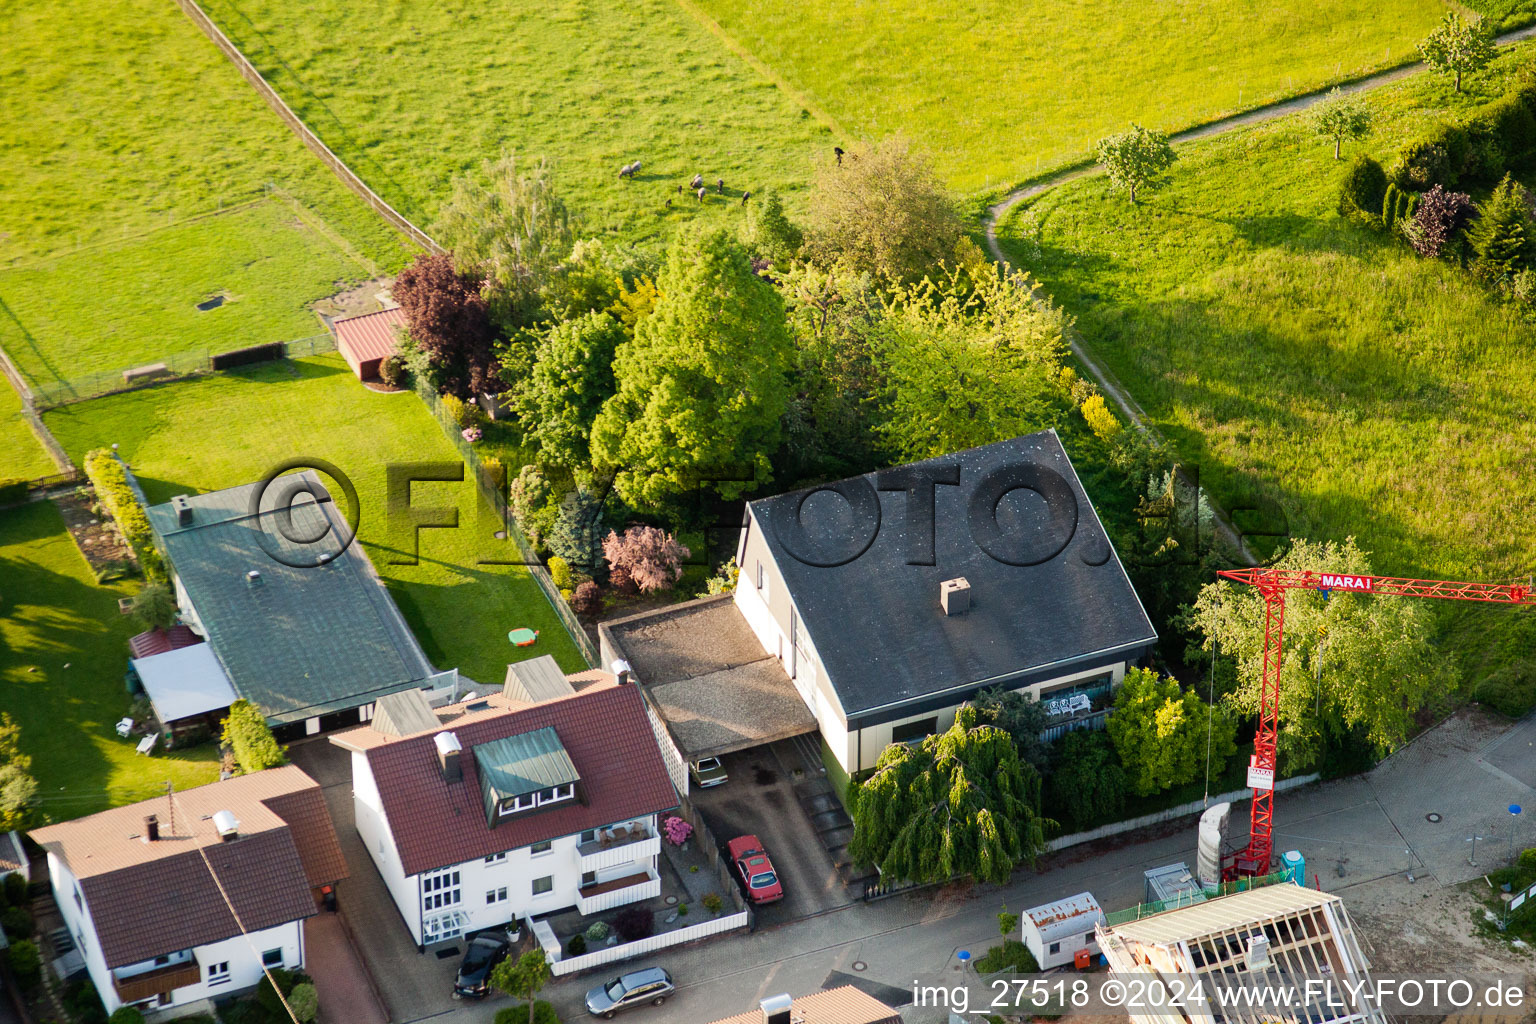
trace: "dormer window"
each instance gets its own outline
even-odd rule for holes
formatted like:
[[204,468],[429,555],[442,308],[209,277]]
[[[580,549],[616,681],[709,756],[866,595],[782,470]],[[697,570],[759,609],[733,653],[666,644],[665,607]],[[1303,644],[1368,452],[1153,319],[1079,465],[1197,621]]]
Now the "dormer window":
[[530,793],[502,800],[499,805],[498,810],[500,815],[505,816],[534,808],[537,804],[537,794]]
[[574,786],[568,782],[550,788],[503,799],[498,803],[498,816],[507,816],[558,802],[572,799],[574,795]]
[[483,796],[487,823],[493,829],[501,819],[541,809],[550,805],[578,799],[580,778],[553,726],[476,745],[473,750]]

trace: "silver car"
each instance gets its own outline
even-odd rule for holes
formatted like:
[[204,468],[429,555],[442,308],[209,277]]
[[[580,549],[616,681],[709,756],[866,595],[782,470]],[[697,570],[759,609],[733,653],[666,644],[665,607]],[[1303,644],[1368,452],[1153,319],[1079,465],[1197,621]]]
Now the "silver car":
[[647,1003],[660,1007],[676,990],[669,972],[661,968],[647,968],[625,974],[605,984],[593,988],[586,995],[585,1005],[590,1015],[611,1019],[619,1012]]

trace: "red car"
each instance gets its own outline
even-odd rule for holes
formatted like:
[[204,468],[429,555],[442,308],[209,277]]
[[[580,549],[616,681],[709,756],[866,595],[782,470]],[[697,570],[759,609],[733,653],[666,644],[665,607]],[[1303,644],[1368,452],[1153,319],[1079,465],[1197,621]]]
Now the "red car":
[[736,869],[746,888],[749,900],[756,904],[764,904],[782,899],[784,895],[782,885],[758,837],[754,835],[744,835],[728,841],[727,848]]

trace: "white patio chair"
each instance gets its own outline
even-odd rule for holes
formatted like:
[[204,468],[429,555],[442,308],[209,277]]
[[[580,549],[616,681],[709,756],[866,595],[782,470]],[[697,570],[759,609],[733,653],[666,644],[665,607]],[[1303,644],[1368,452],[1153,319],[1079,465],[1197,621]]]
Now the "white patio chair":
[[125,717],[118,722],[115,727],[117,734],[123,738],[127,738],[131,732],[133,727],[134,721],[131,717]]
[[145,755],[150,754],[157,742],[159,737],[157,733],[152,733],[142,738],[135,748],[138,754]]

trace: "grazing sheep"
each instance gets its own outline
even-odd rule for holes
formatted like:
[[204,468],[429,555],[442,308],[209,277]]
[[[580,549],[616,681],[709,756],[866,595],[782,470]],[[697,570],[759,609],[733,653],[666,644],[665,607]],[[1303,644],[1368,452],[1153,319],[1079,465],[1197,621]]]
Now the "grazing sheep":
[[672,206],[673,200],[669,197],[664,204],[666,209],[670,209]]
[[699,202],[703,204],[707,193],[707,189],[701,185],[697,190],[697,197]]
[[622,167],[619,172],[619,177],[632,179],[641,167],[641,161],[636,161]]
[[834,147],[834,152],[838,166],[841,166],[844,154],[844,150],[840,147]]
[[696,173],[690,183],[690,188],[695,190],[701,188],[705,182],[701,173]]
[[750,191],[744,191],[741,200],[741,205],[745,206],[747,202],[750,198],[752,194]]

